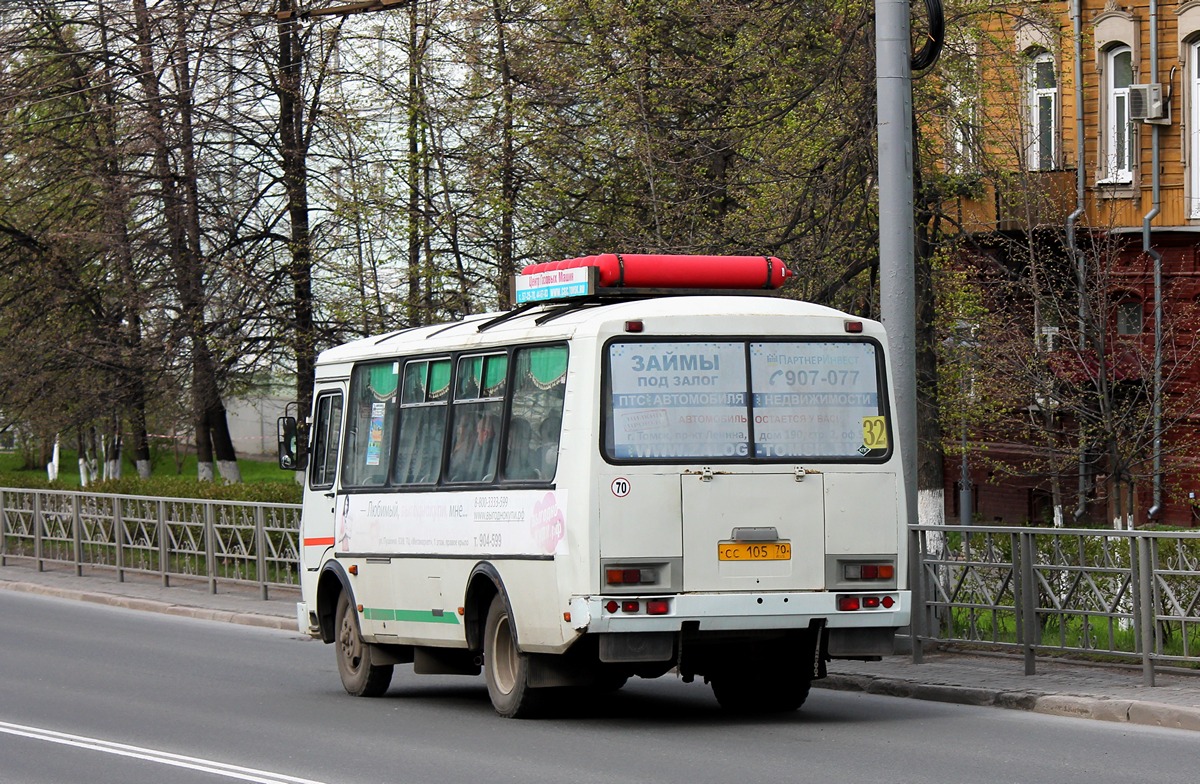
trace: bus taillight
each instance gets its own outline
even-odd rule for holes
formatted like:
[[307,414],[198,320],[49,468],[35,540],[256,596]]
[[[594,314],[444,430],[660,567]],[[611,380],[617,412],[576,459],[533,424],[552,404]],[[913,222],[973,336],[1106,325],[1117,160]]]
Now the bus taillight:
[[896,603],[895,597],[888,595],[877,596],[873,595],[860,596],[856,595],[837,595],[836,602],[838,611],[849,612],[863,610],[891,609]]
[[607,585],[627,585],[652,584],[657,581],[657,570],[641,568],[609,568],[605,570]]
[[[643,614],[643,602],[639,600],[608,600],[603,607],[610,614],[615,614],[619,612],[627,614]],[[644,602],[645,615],[668,615],[670,611],[670,599],[651,599]]]
[[848,563],[843,565],[843,577],[847,580],[892,580],[895,576],[894,564],[888,563]]

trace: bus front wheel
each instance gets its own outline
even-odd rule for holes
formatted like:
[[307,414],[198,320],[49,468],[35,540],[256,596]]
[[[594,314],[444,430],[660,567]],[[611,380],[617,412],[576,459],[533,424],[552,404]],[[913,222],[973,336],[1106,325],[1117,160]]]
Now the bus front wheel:
[[338,671],[343,685],[347,692],[355,696],[376,697],[383,695],[387,690],[393,674],[394,666],[374,663],[375,648],[362,640],[357,620],[357,613],[352,605],[348,591],[343,591],[339,596],[335,613],[336,636],[334,643],[336,652]]
[[484,670],[490,699],[497,713],[506,718],[519,718],[529,716],[536,708],[536,689],[529,687],[529,661],[527,656],[518,650],[511,616],[503,596],[498,595],[493,598],[486,618],[484,638]]

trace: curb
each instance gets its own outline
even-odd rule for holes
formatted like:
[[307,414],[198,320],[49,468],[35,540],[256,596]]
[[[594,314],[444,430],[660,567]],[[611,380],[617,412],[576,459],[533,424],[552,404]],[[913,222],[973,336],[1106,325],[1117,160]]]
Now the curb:
[[1035,711],[1051,715],[1068,716],[1183,730],[1200,731],[1200,709],[1139,700],[1108,700],[1060,695],[1045,695],[1037,699]]
[[97,592],[91,592],[44,586],[39,584],[5,580],[0,580],[0,590],[8,590],[141,611],[154,612],[162,614],[287,631],[296,631],[295,620],[277,615],[214,609],[175,604],[162,601]]
[[1200,731],[1200,708],[1178,706],[1149,701],[1046,694],[1035,692],[1007,692],[981,688],[917,683],[908,680],[856,675],[829,674],[825,679],[813,682],[815,687],[841,691],[847,691],[965,705],[992,706],[1052,715],[1183,730]]

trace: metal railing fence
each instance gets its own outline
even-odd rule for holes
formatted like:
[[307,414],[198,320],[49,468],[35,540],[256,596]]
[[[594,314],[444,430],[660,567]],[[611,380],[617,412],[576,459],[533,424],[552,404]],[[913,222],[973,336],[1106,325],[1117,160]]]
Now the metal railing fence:
[[1200,665],[1200,533],[973,526],[914,526],[910,528],[910,572],[914,594],[914,659],[920,662],[922,642],[944,642],[1021,652],[1027,674],[1035,674],[1038,654],[1140,661],[1145,685],[1153,685],[1156,665]]
[[296,587],[299,583],[300,505],[103,494],[66,491],[0,488],[0,566],[15,558],[35,560],[39,572],[47,562],[71,565],[79,575],[87,565],[113,568],[120,582],[130,573],[157,575],[167,587],[174,576],[205,580],[214,594],[220,581],[257,585],[264,601],[272,587]]
[[[923,643],[952,643],[1022,653],[1027,674],[1035,673],[1037,655],[1066,655],[1140,661],[1145,684],[1153,685],[1156,665],[1200,665],[1200,533],[978,526],[914,526],[910,528],[910,572],[913,591],[913,657],[920,662]],[[264,600],[272,589],[299,586],[300,505],[100,494],[81,492],[0,488],[0,566],[10,559],[33,559],[40,571],[47,562],[70,565],[81,575],[85,566],[109,567],[122,582],[127,573],[157,575],[166,587],[174,576],[205,580],[215,594],[219,581],[257,585]]]

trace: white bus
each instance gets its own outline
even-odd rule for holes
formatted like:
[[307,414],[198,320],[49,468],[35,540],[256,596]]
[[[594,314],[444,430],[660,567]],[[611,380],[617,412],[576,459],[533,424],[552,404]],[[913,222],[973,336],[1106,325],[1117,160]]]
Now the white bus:
[[[773,296],[596,288],[596,270],[586,268],[579,286],[570,273],[523,277],[515,310],[366,338],[325,351],[318,359],[302,523],[302,599],[297,608],[300,630],[333,645],[342,684],[353,695],[378,696],[387,691],[395,665],[412,663],[415,673],[483,674],[495,710],[508,717],[533,713],[550,687],[579,687],[581,695],[620,687],[630,677],[704,677],[722,707],[737,711],[794,711],[831,658],[872,659],[892,652],[894,632],[910,621],[910,594],[905,583],[905,487],[889,409],[888,356],[882,326],[829,308]],[[281,445],[296,423],[281,419]],[[697,264],[721,264],[722,257],[697,257]]]

